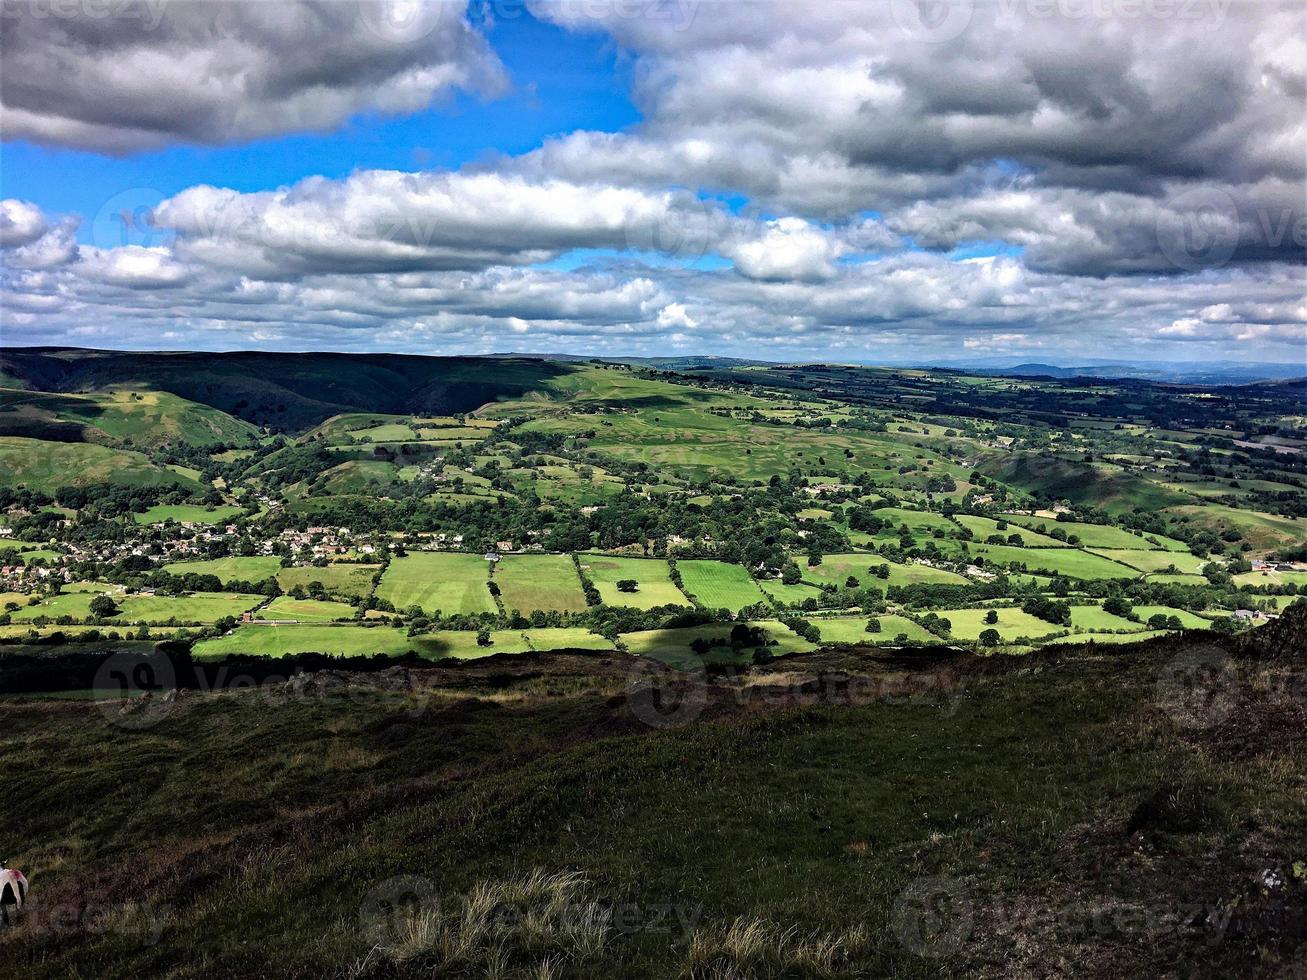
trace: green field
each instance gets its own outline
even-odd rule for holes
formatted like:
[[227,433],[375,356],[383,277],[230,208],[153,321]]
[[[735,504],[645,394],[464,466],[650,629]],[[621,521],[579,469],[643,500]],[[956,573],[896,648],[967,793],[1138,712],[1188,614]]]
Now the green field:
[[997,520],[989,518],[965,515],[957,515],[955,519],[960,524],[970,530],[977,541],[983,541],[995,533],[1006,539],[1013,534],[1019,536],[1023,547],[1064,547],[1065,543],[1011,522],[1006,529],[1000,531]]
[[[1068,534],[1078,536],[1082,547],[1092,548],[1143,549],[1152,547],[1142,535],[1137,535],[1126,529],[1108,525],[1100,525],[1071,521],[1062,521],[1030,515],[1003,515],[1009,523],[1036,530],[1044,529],[1045,533],[1055,528],[1059,528]],[[1182,543],[1177,542],[1182,550],[1187,547]]]
[[985,623],[986,614],[991,610],[980,608],[970,609],[939,610],[938,615],[949,620],[951,624],[950,632],[956,639],[972,642],[978,640],[981,633],[988,629],[995,629],[1004,641],[1011,642],[1021,637],[1036,639],[1066,629],[1026,613],[1018,608],[997,608],[998,620],[996,624]]
[[758,582],[761,589],[774,600],[784,606],[798,606],[807,598],[818,599],[821,595],[821,590],[810,584],[802,582],[790,585],[784,583],[778,579],[765,579]]
[[[858,580],[858,588],[876,588],[883,593],[889,585],[908,585],[918,583],[967,584],[968,579],[949,571],[917,563],[899,564],[870,553],[843,553],[824,555],[819,565],[810,567],[801,555],[795,556],[804,580],[816,584],[832,584],[844,589],[850,575]],[[890,577],[884,581],[867,570],[882,565],[889,565]]]
[[307,599],[296,599],[283,594],[258,611],[256,618],[271,620],[295,620],[305,623],[324,623],[353,618],[356,609],[352,606],[341,602]]
[[226,505],[210,508],[198,505],[186,505],[157,505],[144,512],[133,515],[136,522],[140,524],[155,524],[170,520],[180,523],[188,523],[214,525],[226,523],[242,513],[242,508],[230,505]]
[[1105,612],[1099,605],[1083,606],[1072,605],[1071,609],[1072,627],[1080,630],[1112,632],[1117,631],[1137,631],[1145,628],[1144,622],[1136,622]]
[[1138,571],[1105,558],[1074,548],[1046,548],[1028,549],[1009,546],[974,544],[970,545],[969,554],[984,556],[987,564],[997,564],[1001,565],[1024,564],[1028,571],[1086,580],[1117,579],[1128,579],[1140,577]]
[[251,556],[249,557],[228,557],[216,559],[179,561],[164,565],[163,570],[171,574],[185,574],[190,573],[215,576],[224,583],[235,581],[257,582],[276,577],[281,570],[281,559],[275,556]]
[[[622,634],[620,639],[632,654],[653,658],[678,667],[696,666],[700,663],[747,663],[751,661],[756,647],[748,646],[735,650],[726,642],[713,645],[703,654],[696,654],[690,645],[697,639],[702,638],[708,641],[727,641],[735,624],[727,623],[714,623],[697,627],[644,631]],[[783,624],[775,620],[764,620],[754,624],[766,630],[770,641],[776,641],[765,648],[774,657],[810,651],[817,648],[796,635]]]
[[[690,606],[689,601],[670,579],[670,571],[666,561],[661,559],[647,559],[591,554],[578,555],[582,569],[594,584],[605,604],[646,609],[664,605]],[[622,592],[617,587],[617,582],[626,579],[636,580],[639,589],[634,593]]]
[[1234,579],[1236,586],[1270,586],[1295,585],[1301,590],[1303,586],[1307,586],[1307,571],[1297,571],[1293,570],[1281,571],[1252,571],[1235,575]]
[[373,578],[382,566],[374,564],[358,564],[346,562],[334,562],[324,566],[299,566],[277,569],[275,576],[280,587],[287,592],[298,586],[307,590],[311,582],[320,582],[329,593],[349,598],[363,598],[371,592]]
[[440,631],[408,637],[405,630],[389,626],[313,625],[275,626],[245,625],[224,636],[202,641],[194,647],[196,657],[213,658],[236,654],[283,656],[304,653],[321,653],[340,656],[402,655],[411,651],[431,659],[451,658],[470,659],[496,654],[569,649],[610,650],[613,645],[602,637],[582,629],[491,630],[491,646],[478,646],[474,631]]
[[727,609],[735,613],[746,607],[767,601],[757,582],[743,567],[718,561],[697,559],[679,559],[677,565],[685,592],[707,609]]
[[120,612],[107,621],[113,625],[147,623],[165,623],[175,618],[179,623],[211,623],[228,616],[237,617],[262,602],[265,597],[254,595],[199,592],[175,596],[137,594],[125,595],[123,588],[101,583],[78,583],[67,587],[59,595],[48,598],[36,605],[26,605],[11,614],[13,622],[26,622],[43,615],[53,620],[66,615],[78,620],[90,618],[90,602],[95,593],[107,593],[118,603]]
[[55,496],[61,487],[108,483],[127,486],[176,487],[196,491],[204,489],[199,483],[151,462],[141,453],[85,443],[67,443],[20,437],[0,436],[0,485],[27,488]]
[[1207,558],[1200,558],[1189,553],[1167,551],[1106,549],[1094,548],[1093,553],[1142,571],[1152,573],[1200,574],[1211,560]]
[[1212,625],[1212,620],[1189,611],[1166,606],[1148,605],[1133,606],[1133,611],[1145,624],[1154,615],[1160,613],[1169,617],[1174,616],[1179,618],[1184,628],[1189,629],[1209,629]]
[[527,614],[535,610],[569,612],[583,612],[587,606],[583,589],[572,558],[568,555],[504,555],[494,568],[493,580],[502,591],[501,599],[504,609],[510,612],[514,610]]
[[459,614],[494,613],[498,610],[486,584],[490,575],[489,564],[481,555],[431,552],[412,552],[405,556],[391,560],[376,590],[377,596],[387,599],[397,610],[417,606],[428,613]]
[[940,643],[944,642],[908,618],[890,614],[877,616],[882,628],[879,633],[870,633],[865,630],[870,616],[834,617],[811,617],[810,621],[820,630],[822,645],[831,644],[867,645],[876,644],[893,644],[902,633],[908,641],[924,643]]

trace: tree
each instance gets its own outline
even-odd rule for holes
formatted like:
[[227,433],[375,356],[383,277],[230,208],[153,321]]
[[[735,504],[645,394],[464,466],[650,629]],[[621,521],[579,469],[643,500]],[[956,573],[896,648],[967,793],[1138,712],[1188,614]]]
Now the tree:
[[91,616],[98,618],[108,618],[117,614],[119,609],[115,601],[108,595],[101,593],[92,598],[89,605]]
[[801,572],[797,565],[791,562],[782,569],[781,576],[782,583],[789,585],[794,585],[799,583],[802,577]]
[[635,593],[638,589],[638,581],[633,579],[623,579],[617,581],[616,585],[618,590],[625,593]]
[[865,631],[868,633],[878,633],[882,632],[882,625],[879,618],[873,617],[868,620]]
[[997,624],[999,620],[998,612],[994,609],[989,610],[984,618],[985,623],[990,625]]
[[483,628],[477,632],[476,641],[478,646],[485,647],[492,645],[492,638],[489,630]]
[[1104,600],[1102,607],[1105,613],[1124,618],[1128,618],[1132,612],[1132,604],[1121,596],[1111,596]]
[[1001,637],[997,630],[990,628],[981,632],[979,636],[979,640],[982,646],[997,646],[1001,641]]

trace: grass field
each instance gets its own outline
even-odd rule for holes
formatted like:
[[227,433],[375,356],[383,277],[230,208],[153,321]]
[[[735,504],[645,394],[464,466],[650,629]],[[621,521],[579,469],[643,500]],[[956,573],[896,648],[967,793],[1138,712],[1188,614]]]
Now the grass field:
[[216,576],[221,582],[240,581],[257,582],[276,577],[281,570],[281,559],[275,556],[250,556],[248,557],[228,557],[216,559],[173,562],[163,566],[163,570],[171,574],[181,574],[192,573]]
[[1033,530],[1026,528],[1014,523],[1009,523],[1006,529],[1000,530],[995,519],[965,515],[956,515],[957,522],[971,531],[976,541],[984,541],[991,535],[998,534],[1006,539],[1012,535],[1019,535],[1022,547],[1065,547],[1064,543]]
[[1025,564],[1027,571],[1037,572],[1084,580],[1127,579],[1140,577],[1138,571],[1097,555],[1074,548],[1044,548],[1030,549],[972,543],[969,554],[985,556],[987,563],[1006,565],[1017,563]]
[[1182,574],[1200,574],[1210,560],[1187,553],[1167,551],[1106,549],[1094,548],[1093,553],[1142,571],[1152,573],[1165,573],[1174,565],[1174,572]]
[[[1143,537],[1123,528],[1070,521],[1061,521],[1030,515],[1005,515],[1005,519],[1011,524],[1036,530],[1043,528],[1046,532],[1058,527],[1069,535],[1074,534],[1080,538],[1080,546],[1090,548],[1141,549],[1153,547]],[[1182,549],[1187,547],[1179,543]]]
[[[679,667],[695,666],[699,664],[749,663],[753,658],[755,647],[747,646],[737,651],[725,642],[713,645],[703,654],[696,654],[690,645],[700,637],[711,643],[716,640],[727,641],[735,623],[715,623],[691,628],[642,631],[623,634],[620,639],[632,654],[652,658]],[[779,621],[766,619],[755,624],[767,631],[769,640],[776,641],[774,645],[768,645],[767,650],[775,657],[817,649],[814,645],[800,638]]]
[[107,621],[113,624],[164,623],[174,618],[180,623],[211,623],[227,616],[237,617],[263,600],[263,596],[226,593],[195,592],[179,596],[147,595],[125,595],[122,588],[101,583],[78,583],[34,606],[24,605],[10,615],[14,622],[27,622],[40,616],[56,619],[66,615],[78,620],[90,617],[90,601],[97,593],[107,593],[118,603],[120,612]]
[[984,621],[989,609],[974,609],[938,610],[938,614],[951,622],[951,633],[956,639],[972,642],[977,640],[982,632],[988,629],[995,629],[1004,641],[1011,642],[1022,636],[1034,639],[1065,629],[1028,614],[1017,608],[1001,608],[994,610],[998,615],[998,622],[990,625]]
[[320,653],[343,656],[366,656],[378,654],[399,656],[411,651],[431,659],[450,657],[469,659],[495,654],[568,649],[610,650],[614,646],[601,636],[576,628],[491,631],[491,646],[478,646],[474,631],[441,631],[410,637],[405,630],[389,626],[313,625],[276,626],[249,625],[239,627],[228,635],[202,641],[194,647],[196,657],[212,658],[235,654],[282,656],[300,653]]
[[718,561],[697,559],[680,559],[677,564],[685,592],[705,607],[711,609],[728,609],[734,613],[748,606],[767,602],[767,597],[759,587],[757,581],[741,566]]
[[373,577],[382,566],[374,564],[358,564],[343,562],[335,562],[325,566],[299,566],[277,569],[275,576],[280,587],[287,592],[297,586],[307,589],[311,582],[320,582],[329,593],[350,598],[363,598],[371,592]]
[[114,449],[89,443],[67,443],[22,437],[0,436],[0,484],[13,487],[24,487],[54,496],[61,487],[106,483],[129,486],[175,486],[193,490],[204,489],[197,482],[151,462],[141,453]]
[[568,612],[583,612],[586,608],[585,595],[572,558],[568,555],[505,555],[495,566],[492,579],[502,591],[501,600],[506,612],[516,610],[526,614],[536,610]]
[[1184,628],[1189,629],[1209,629],[1212,625],[1212,620],[1189,611],[1165,606],[1140,605],[1133,607],[1134,611],[1146,625],[1149,618],[1158,613],[1179,618]]
[[1090,643],[1101,644],[1122,644],[1139,642],[1167,635],[1166,631],[1143,630],[1127,633],[1088,633],[1074,634],[1064,637],[1056,637],[1040,644],[1042,646],[1049,646]]
[[1072,627],[1088,631],[1138,631],[1145,628],[1143,623],[1133,621],[1107,613],[1099,605],[1071,606]]
[[1301,588],[1307,585],[1307,571],[1253,571],[1239,574],[1234,576],[1236,586],[1264,586],[1293,584]]
[[413,552],[391,561],[376,589],[377,595],[390,601],[397,610],[416,605],[428,613],[458,614],[493,613],[498,610],[486,586],[490,574],[489,563],[479,555],[455,553]]
[[190,523],[212,525],[226,523],[242,513],[242,508],[230,505],[223,505],[210,508],[198,505],[157,505],[144,512],[133,515],[138,524],[155,524],[170,520],[180,523]]
[[[848,577],[852,576],[858,580],[858,587],[874,587],[883,593],[889,585],[906,585],[920,583],[967,584],[967,578],[945,570],[915,563],[901,564],[889,561],[875,554],[859,553],[824,554],[820,565],[809,567],[803,556],[796,556],[796,560],[805,581],[817,584],[833,584],[841,588],[845,587]],[[886,580],[869,573],[867,568],[882,565],[889,565],[890,577]]]
[[[583,570],[594,584],[605,604],[646,609],[664,605],[690,605],[689,601],[670,579],[670,571],[665,560],[632,558],[606,555],[583,554],[578,556]],[[618,590],[617,581],[632,579],[639,583],[637,592],[629,593]]]
[[925,643],[940,643],[944,642],[911,620],[898,615],[883,615],[876,617],[883,627],[879,633],[867,633],[866,628],[870,616],[836,617],[811,617],[810,621],[820,630],[822,645],[831,644],[893,644],[901,633],[910,641]]
[[758,582],[761,589],[771,598],[782,605],[789,606],[797,606],[808,598],[818,598],[821,594],[820,589],[810,584],[801,582],[791,585],[786,584],[777,579],[766,579]]
[[272,620],[295,620],[305,623],[324,623],[353,618],[356,609],[348,604],[339,602],[309,599],[295,599],[286,595],[276,598],[265,607],[259,610],[257,618]]

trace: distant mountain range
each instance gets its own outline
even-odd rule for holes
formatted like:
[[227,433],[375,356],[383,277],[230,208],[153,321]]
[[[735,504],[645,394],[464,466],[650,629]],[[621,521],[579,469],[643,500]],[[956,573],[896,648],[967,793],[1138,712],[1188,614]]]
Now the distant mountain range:
[[1240,384],[1260,381],[1297,379],[1307,376],[1307,364],[1289,364],[1227,361],[1203,363],[1190,362],[1128,361],[1104,361],[1083,365],[1063,366],[1050,363],[992,359],[993,360],[943,361],[917,365],[924,367],[942,367],[1000,376],[1068,378],[1081,377],[1094,377],[1110,379],[1133,379],[1190,384]]

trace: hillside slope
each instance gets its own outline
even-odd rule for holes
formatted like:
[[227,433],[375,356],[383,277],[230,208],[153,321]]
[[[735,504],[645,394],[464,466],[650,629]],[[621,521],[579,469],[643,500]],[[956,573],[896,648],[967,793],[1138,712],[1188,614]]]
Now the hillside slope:
[[62,348],[29,348],[0,351],[0,373],[13,385],[53,392],[84,392],[131,386],[168,392],[212,407],[255,424],[298,433],[342,411],[438,415],[469,411],[489,401],[521,397],[571,369],[544,361],[384,354],[238,352],[220,353],[112,352]]

